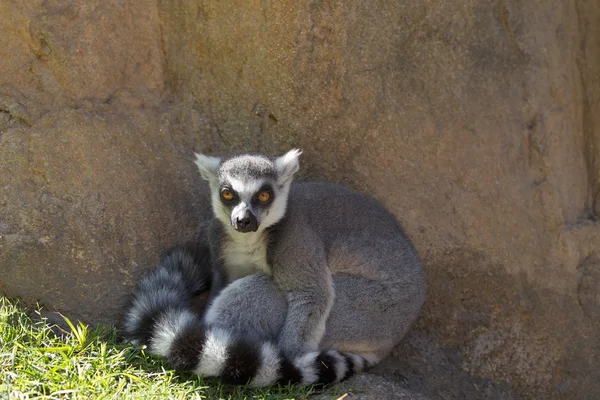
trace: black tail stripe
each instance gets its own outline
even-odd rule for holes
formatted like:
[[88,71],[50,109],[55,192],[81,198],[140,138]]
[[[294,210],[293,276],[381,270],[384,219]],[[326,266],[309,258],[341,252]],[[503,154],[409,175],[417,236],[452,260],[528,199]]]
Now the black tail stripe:
[[336,359],[332,356],[322,351],[315,360],[315,365],[317,369],[318,378],[317,383],[325,385],[332,383],[336,381]]
[[162,260],[159,268],[163,268],[167,270],[171,273],[178,273],[182,275],[185,292],[193,296],[202,293],[210,288],[210,256],[208,247],[201,245],[195,246],[191,244],[186,244],[172,249]]
[[302,382],[302,375],[298,368],[294,365],[288,360],[282,356],[280,359],[280,365],[278,373],[280,377],[277,382],[281,385],[296,384]]
[[204,328],[198,324],[199,325],[189,326],[181,331],[174,340],[168,356],[167,355],[167,360],[174,368],[182,370],[191,370],[197,367],[206,341],[206,333]]
[[260,366],[260,352],[255,344],[245,341],[235,341],[228,350],[228,356],[221,374],[220,378],[224,383],[238,385],[246,384],[255,376]]
[[361,357],[361,358],[363,362],[363,367],[364,365],[363,369],[365,369],[369,368],[373,366],[365,357]]
[[[189,307],[189,303],[193,296],[209,290],[210,286],[210,259],[209,250],[206,245],[193,245],[190,244],[174,248],[162,258],[158,267],[143,278],[138,284],[129,302],[120,324],[124,328],[123,337],[135,340],[140,343],[148,345],[159,314],[171,307],[180,308]],[[170,293],[170,295],[163,295],[157,296],[157,289],[162,293]]]
[[126,336],[131,339],[137,340],[140,344],[149,345],[153,330],[157,320],[158,315],[155,313],[153,314],[149,314],[143,315],[140,319],[139,323],[129,331],[126,332]]
[[346,372],[342,380],[345,380],[351,377],[355,374],[355,367],[353,359],[349,355],[345,354],[344,353],[344,357],[346,365]]

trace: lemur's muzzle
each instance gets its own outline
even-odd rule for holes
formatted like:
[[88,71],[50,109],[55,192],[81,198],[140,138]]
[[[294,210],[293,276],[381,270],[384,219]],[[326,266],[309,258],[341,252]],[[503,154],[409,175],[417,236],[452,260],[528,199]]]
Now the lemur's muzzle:
[[240,211],[239,213],[232,215],[232,225],[236,231],[241,232],[256,232],[258,228],[258,221],[256,217],[248,208]]

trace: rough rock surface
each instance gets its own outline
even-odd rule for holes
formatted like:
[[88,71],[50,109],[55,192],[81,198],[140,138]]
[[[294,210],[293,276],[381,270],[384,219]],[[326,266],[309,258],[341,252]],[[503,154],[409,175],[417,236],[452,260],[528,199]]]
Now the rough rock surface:
[[116,322],[123,298],[142,273],[156,263],[161,252],[174,243],[195,239],[209,213],[206,189],[190,161],[191,151],[222,153],[242,150],[280,152],[294,145],[303,148],[303,176],[346,183],[379,199],[399,217],[427,265],[428,299],[414,332],[377,371],[431,398],[496,397],[599,398],[600,392],[600,10],[594,0],[527,2],[513,0],[266,2],[225,3],[216,1],[138,0],[128,2],[35,0],[0,1],[0,293],[92,322]]
[[364,373],[356,376],[349,380],[337,385],[331,389],[326,390],[322,393],[310,397],[315,400],[410,400],[430,400],[416,392],[408,390],[392,379],[387,379],[381,376],[368,373]]

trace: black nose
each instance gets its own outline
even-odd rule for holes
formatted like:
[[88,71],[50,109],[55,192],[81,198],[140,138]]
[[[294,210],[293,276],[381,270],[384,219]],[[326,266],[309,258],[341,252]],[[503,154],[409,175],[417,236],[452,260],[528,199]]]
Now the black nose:
[[239,226],[243,228],[248,227],[251,223],[251,219],[248,215],[240,219],[239,217],[237,220],[238,226]]
[[239,232],[253,232],[257,231],[258,227],[258,223],[256,218],[251,212],[246,212],[243,216],[236,218],[235,223],[235,229]]

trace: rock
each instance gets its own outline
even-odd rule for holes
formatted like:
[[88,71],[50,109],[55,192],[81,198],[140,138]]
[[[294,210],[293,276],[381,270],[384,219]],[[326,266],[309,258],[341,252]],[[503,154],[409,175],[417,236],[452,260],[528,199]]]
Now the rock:
[[[419,393],[433,399],[484,399],[493,400],[498,399],[515,400],[523,398],[508,383],[477,377],[469,373],[464,367],[464,363],[468,362],[468,358],[463,356],[462,352],[452,349],[440,347],[430,339],[416,332],[411,332],[394,351],[392,355],[369,372],[379,374],[389,380],[399,382],[403,387],[412,392]],[[490,340],[492,345],[497,343]]]
[[159,254],[180,241],[198,240],[202,221],[208,218],[206,189],[198,180],[192,163],[176,150],[168,122],[150,112],[107,115],[112,108],[108,105],[103,111],[85,110],[64,110],[39,120],[33,128],[17,128],[4,132],[0,138],[0,175],[3,179],[0,189],[0,204],[4,205],[0,224],[0,264],[2,268],[1,292],[10,296],[19,296],[28,304],[39,303],[50,309],[94,323],[99,321],[114,322],[118,316],[126,294],[145,271],[157,263]]
[[345,382],[339,384],[323,393],[312,396],[310,397],[316,400],[336,399],[337,400],[427,400],[427,398],[417,393],[411,391],[396,383],[392,380],[386,379],[380,376],[368,373],[362,373]]
[[592,263],[588,262],[580,266],[581,271],[581,278],[578,289],[579,303],[584,314],[589,318],[598,323],[600,323],[600,263],[596,262]]
[[[190,161],[192,151],[219,153],[244,150],[277,153],[296,145],[303,149],[301,175],[344,183],[380,199],[402,222],[426,264],[429,296],[413,333],[429,345],[402,344],[377,373],[404,375],[403,385],[433,398],[480,394],[551,398],[600,397],[600,356],[597,264],[600,259],[600,113],[600,13],[594,2],[554,0],[539,2],[457,0],[453,2],[271,2],[234,4],[212,1],[137,1],[120,3],[33,0],[0,3],[0,291],[89,322],[116,322],[122,301],[135,282],[171,244],[196,238],[209,213],[206,189]],[[444,359],[449,379],[442,380],[438,361]],[[488,388],[477,393],[465,389],[472,384]],[[440,357],[423,357],[438,348]]]

